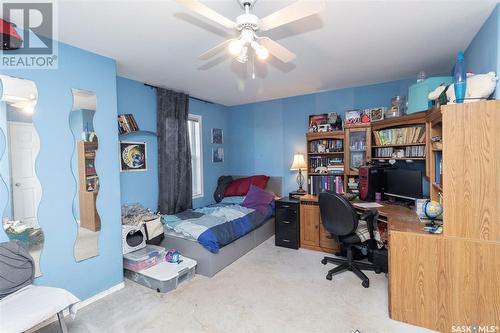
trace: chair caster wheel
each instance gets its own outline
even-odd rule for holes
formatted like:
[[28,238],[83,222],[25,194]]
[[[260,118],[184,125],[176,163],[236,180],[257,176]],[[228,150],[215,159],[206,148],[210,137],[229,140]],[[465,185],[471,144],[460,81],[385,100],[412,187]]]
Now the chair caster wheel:
[[327,275],[326,278],[327,280],[331,281],[332,279],[332,275]]
[[327,260],[326,259],[322,259],[321,262],[324,266],[325,265],[327,264]]
[[369,288],[369,280],[366,280],[362,282],[362,286],[365,288]]
[[379,274],[383,271],[381,269],[377,268],[376,270],[375,268],[375,273],[378,274]]

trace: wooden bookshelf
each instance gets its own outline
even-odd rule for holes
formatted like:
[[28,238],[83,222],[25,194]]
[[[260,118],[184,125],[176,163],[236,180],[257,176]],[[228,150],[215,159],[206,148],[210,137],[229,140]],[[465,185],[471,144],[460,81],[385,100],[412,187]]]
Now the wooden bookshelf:
[[442,171],[439,171],[442,166],[442,141],[436,142],[432,142],[433,137],[442,137],[442,114],[440,108],[432,108],[427,111],[426,120],[426,129],[428,134],[426,140],[428,151],[426,161],[426,175],[428,176],[430,184],[433,184],[430,188],[430,196],[432,200],[441,202],[442,192],[443,194],[442,179]]
[[[429,153],[427,141],[429,137],[428,132],[426,118],[427,113],[425,111],[399,117],[387,119],[371,123],[371,147],[372,151],[371,156],[371,160],[394,160],[398,161],[417,160],[425,161]],[[398,132],[404,136],[401,143],[390,143],[384,144],[381,139],[377,134],[380,131],[390,131],[390,134],[396,135]],[[387,148],[390,150],[384,155],[391,154],[391,156],[377,156],[377,150]],[[391,157],[399,148],[404,150],[405,157]],[[422,129],[413,131],[413,127],[419,127]],[[390,137],[390,141],[394,141],[394,137]],[[408,149],[410,154],[406,153]],[[418,151],[420,148],[421,152]]]
[[[332,177],[327,179],[328,189],[335,190],[336,185],[335,180],[341,179],[342,183],[342,191],[345,192],[345,162],[344,158],[345,154],[344,150],[345,148],[344,131],[332,131],[328,132],[312,132],[306,133],[307,149],[307,192],[311,195],[311,181],[315,184],[320,181],[320,177]],[[342,168],[340,172],[336,171],[325,173],[316,171],[316,167],[333,167]],[[322,149],[314,145],[323,145]],[[321,185],[321,189],[325,186]]]
[[95,160],[98,147],[98,142],[88,142],[80,141],[78,144],[78,166],[79,181],[80,227],[93,231],[99,231],[101,227],[101,223],[96,206],[96,201],[99,190],[99,179],[95,167]]

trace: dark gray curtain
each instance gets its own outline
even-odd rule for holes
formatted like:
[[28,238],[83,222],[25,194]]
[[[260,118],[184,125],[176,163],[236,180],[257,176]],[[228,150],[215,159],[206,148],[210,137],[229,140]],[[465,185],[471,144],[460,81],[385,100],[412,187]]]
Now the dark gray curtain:
[[174,214],[187,209],[192,208],[192,193],[191,156],[188,129],[189,95],[172,91],[167,89],[157,88],[157,121],[158,143],[158,162],[159,184],[159,209],[162,214]]

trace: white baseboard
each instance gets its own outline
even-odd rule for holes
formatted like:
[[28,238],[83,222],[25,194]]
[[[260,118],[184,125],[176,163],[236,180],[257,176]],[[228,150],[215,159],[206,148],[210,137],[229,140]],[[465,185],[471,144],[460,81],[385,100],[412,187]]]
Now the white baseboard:
[[[91,297],[83,301],[79,302],[76,306],[77,310],[79,310],[105,297],[111,294],[124,288],[126,283],[122,282],[118,284]],[[32,328],[26,331],[25,333],[32,333],[58,320],[55,314],[53,317],[44,321]],[[64,310],[64,317],[69,316],[69,310],[68,309]]]
[[[119,290],[123,289],[125,285],[124,282],[122,282],[118,284],[93,296],[85,300],[80,302],[76,305],[78,310],[107,296]],[[66,312],[65,315],[67,314]]]

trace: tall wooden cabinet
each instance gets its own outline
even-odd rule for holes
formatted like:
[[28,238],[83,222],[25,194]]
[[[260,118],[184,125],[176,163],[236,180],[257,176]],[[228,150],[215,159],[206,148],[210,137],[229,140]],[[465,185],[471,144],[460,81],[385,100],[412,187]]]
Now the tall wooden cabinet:
[[442,332],[458,332],[457,327],[477,327],[472,332],[496,332],[500,326],[500,112],[500,100],[441,106],[442,118],[443,185],[444,232],[440,235],[432,235],[416,231],[408,232],[392,230],[389,222],[389,242],[390,310],[391,318]]

